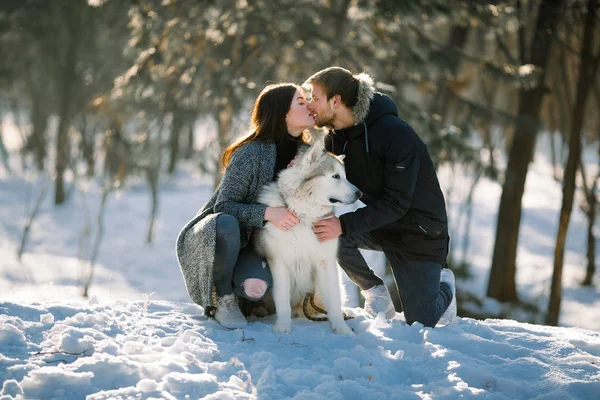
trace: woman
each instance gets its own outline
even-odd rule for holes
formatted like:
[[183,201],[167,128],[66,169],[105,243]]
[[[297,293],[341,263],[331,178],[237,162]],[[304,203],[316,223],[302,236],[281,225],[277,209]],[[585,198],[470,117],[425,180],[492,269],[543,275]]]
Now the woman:
[[262,258],[257,255],[249,244],[253,229],[269,222],[284,231],[299,223],[298,217],[284,207],[270,207],[256,202],[259,190],[277,176],[278,172],[287,167],[295,155],[299,144],[306,143],[308,134],[305,130],[314,125],[314,119],[302,90],[298,85],[286,83],[267,86],[258,96],[253,107],[250,125],[250,132],[229,146],[221,157],[224,172],[221,183],[209,201],[204,205],[195,218],[184,227],[177,240],[177,255],[188,293],[194,302],[205,308],[206,313],[227,328],[240,328],[246,326],[247,322],[238,305],[238,296],[253,301],[261,300],[272,283],[272,277]]

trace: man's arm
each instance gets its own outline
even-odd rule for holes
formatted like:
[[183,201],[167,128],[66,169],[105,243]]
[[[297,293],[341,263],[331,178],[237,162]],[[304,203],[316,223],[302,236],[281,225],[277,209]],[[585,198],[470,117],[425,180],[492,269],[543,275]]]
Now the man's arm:
[[404,216],[411,204],[420,165],[420,148],[417,138],[408,132],[389,134],[390,143],[383,155],[384,163],[384,188],[381,197],[366,206],[355,211],[340,216],[342,235],[348,236],[373,230],[395,221]]

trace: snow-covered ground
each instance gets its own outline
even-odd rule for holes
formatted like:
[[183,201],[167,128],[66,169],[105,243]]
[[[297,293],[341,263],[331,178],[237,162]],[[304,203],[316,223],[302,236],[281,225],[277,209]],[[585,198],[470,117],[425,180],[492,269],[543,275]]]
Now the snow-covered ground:
[[[600,320],[599,287],[582,288],[578,285],[585,272],[585,216],[575,207],[567,243],[560,325],[573,327],[553,328],[504,320],[460,319],[458,326],[429,329],[416,325],[408,328],[399,314],[390,324],[366,319],[358,308],[352,310],[358,317],[349,323],[356,333],[352,338],[333,335],[327,324],[294,319],[294,334],[275,335],[271,331],[272,319],[256,320],[243,330],[228,331],[202,316],[202,309],[190,303],[174,254],[176,234],[212,193],[211,178],[198,175],[193,165],[182,165],[175,176],[163,178],[160,188],[160,207],[152,245],[145,243],[151,200],[145,182],[132,182],[108,199],[103,237],[90,292],[94,298],[89,303],[79,295],[88,266],[78,256],[91,253],[101,192],[95,182],[77,182],[66,205],[53,207],[51,186],[34,223],[21,263],[15,259],[25,219],[43,185],[43,178],[21,173],[16,152],[10,160],[15,173],[9,175],[0,165],[0,382],[4,383],[0,397],[89,399],[118,398],[216,398],[379,399],[484,397],[493,399],[540,398],[594,399],[600,392],[600,332]],[[541,150],[530,170],[526,187],[517,270],[517,283],[520,296],[546,308],[552,269],[554,241],[561,199],[560,185],[551,179],[551,166]],[[458,282],[458,290],[483,297],[486,290],[501,186],[483,179],[475,194],[468,258],[474,278]],[[460,195],[462,181],[441,170],[440,178],[445,190],[454,184],[453,196]],[[356,290],[349,284],[347,307],[357,306]],[[498,303],[486,299],[483,308],[489,311],[503,308]],[[449,201],[450,217],[457,214],[454,196]],[[89,238],[83,231],[87,223],[91,229]],[[457,243],[455,258],[463,258]]]
[[[552,178],[553,174],[550,158],[550,145],[548,135],[541,135],[538,140],[534,162],[530,165],[524,195],[517,261],[517,290],[520,298],[536,305],[544,313],[547,309],[553,270],[555,241],[562,198],[562,185]],[[562,295],[560,325],[600,330],[600,271],[596,270],[594,287],[582,287],[580,282],[584,279],[587,263],[587,219],[580,207],[581,193],[578,189],[570,223],[566,244],[562,285]],[[459,281],[459,288],[468,291],[484,301],[482,306],[462,304],[466,308],[487,314],[495,314],[506,312],[506,307],[485,297],[488,282],[494,243],[498,207],[502,189],[499,184],[483,179],[474,192],[472,226],[469,235],[469,246],[467,260],[471,268],[472,279]],[[447,193],[451,183],[449,214],[451,233],[462,232],[456,229],[459,205],[458,200],[463,201],[471,183],[458,173],[453,175],[448,168],[440,171],[440,182]],[[583,152],[588,174],[595,173],[598,164],[596,146],[590,146]],[[462,260],[462,235],[451,238],[456,242],[453,251],[455,259]],[[596,258],[600,250],[598,245]],[[600,232],[596,231],[597,239]]]
[[600,333],[576,328],[556,328],[519,323],[511,320],[485,320],[461,319],[457,326],[432,329],[419,325],[407,326],[398,316],[390,322],[368,319],[361,315],[348,323],[357,334],[345,337],[333,335],[327,324],[295,319],[291,335],[272,334],[273,317],[252,321],[246,329],[228,330],[200,315],[202,310],[188,303],[119,300],[105,303],[93,298],[89,304],[67,305],[62,302],[26,303],[0,302],[0,380],[4,382],[0,398],[86,399],[231,399],[235,398],[284,399],[445,399],[468,398],[509,399],[597,399],[600,392]]

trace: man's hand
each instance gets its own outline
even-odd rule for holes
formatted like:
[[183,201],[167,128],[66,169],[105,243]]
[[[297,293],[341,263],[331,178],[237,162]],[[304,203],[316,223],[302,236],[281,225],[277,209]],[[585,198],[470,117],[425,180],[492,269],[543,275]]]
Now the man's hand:
[[321,242],[337,238],[342,234],[342,230],[341,223],[338,217],[332,214],[328,214],[324,219],[317,221],[313,223],[313,231],[317,237],[317,239]]

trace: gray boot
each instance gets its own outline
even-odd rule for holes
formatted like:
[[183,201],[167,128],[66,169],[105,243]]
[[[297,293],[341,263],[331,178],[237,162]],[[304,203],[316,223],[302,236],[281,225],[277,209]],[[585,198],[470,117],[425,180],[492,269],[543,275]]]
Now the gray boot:
[[240,311],[236,296],[235,294],[230,294],[217,298],[217,305],[215,315],[215,319],[224,327],[231,329],[243,328],[248,325],[245,317]]

